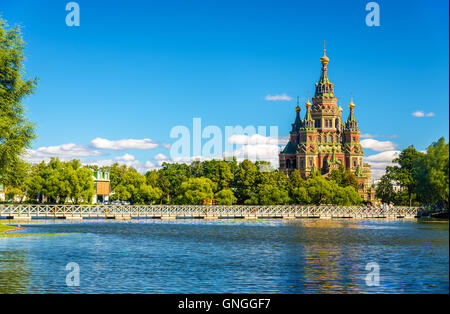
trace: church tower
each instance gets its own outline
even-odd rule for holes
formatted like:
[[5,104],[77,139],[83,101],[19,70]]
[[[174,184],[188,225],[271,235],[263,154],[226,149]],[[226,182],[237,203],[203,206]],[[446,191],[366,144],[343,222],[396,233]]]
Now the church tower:
[[360,143],[360,132],[354,111],[353,96],[349,105],[350,112],[347,120],[344,125],[342,118],[342,109],[334,92],[334,85],[328,77],[328,65],[330,61],[324,48],[323,55],[320,60],[322,66],[320,79],[315,85],[315,93],[311,103],[308,99],[305,105],[306,111],[303,121],[300,117],[301,107],[297,98],[296,117],[291,130],[288,143],[279,155],[280,169],[288,172],[297,168],[305,179],[313,172],[317,170],[326,177],[333,169],[345,168],[355,174],[360,185],[360,192],[365,198],[369,198],[365,191],[370,187],[371,179],[370,166],[363,163],[364,153]]

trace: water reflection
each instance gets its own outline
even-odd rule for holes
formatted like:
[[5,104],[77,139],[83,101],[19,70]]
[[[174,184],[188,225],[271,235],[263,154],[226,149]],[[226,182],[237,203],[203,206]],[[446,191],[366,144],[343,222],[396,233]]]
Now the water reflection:
[[25,293],[30,291],[28,289],[30,285],[29,279],[31,272],[29,265],[26,260],[27,252],[24,250],[9,250],[7,251],[0,251],[0,294],[10,294]]
[[[300,219],[293,221],[272,220],[258,221],[238,221],[234,220],[202,221],[195,220],[169,221],[144,220],[127,222],[107,221],[73,222],[55,222],[25,225],[23,232],[44,233],[77,232],[77,235],[47,238],[0,239],[0,293],[40,293],[44,292],[79,293],[334,293],[418,293],[448,293],[448,224],[438,224],[404,221],[332,219]],[[81,270],[81,287],[66,287],[65,282],[65,265],[70,262],[78,262]],[[377,287],[367,287],[364,279],[366,274],[365,265],[370,262],[377,262],[381,268],[381,285]]]

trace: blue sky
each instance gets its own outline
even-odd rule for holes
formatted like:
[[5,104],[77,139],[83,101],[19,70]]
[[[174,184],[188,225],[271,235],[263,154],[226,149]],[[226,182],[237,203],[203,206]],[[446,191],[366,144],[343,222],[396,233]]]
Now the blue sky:
[[[366,135],[364,144],[368,162],[379,172],[398,151],[412,144],[422,151],[433,141],[449,133],[449,82],[448,1],[377,1],[380,7],[380,27],[368,27],[365,22],[367,1],[170,1],[128,1],[80,0],[80,27],[68,27],[65,23],[67,1],[2,0],[0,14],[10,25],[21,24],[27,45],[26,75],[40,78],[36,94],[26,100],[28,118],[36,122],[38,138],[33,145],[33,159],[46,158],[52,155],[64,158],[76,157],[85,161],[97,161],[104,164],[116,160],[144,170],[158,165],[158,161],[170,156],[169,145],[176,140],[169,137],[172,128],[179,125],[192,129],[193,118],[201,117],[203,126],[214,125],[223,130],[227,126],[278,126],[278,136],[287,136],[295,116],[295,99],[298,95],[303,103],[308,92],[311,96],[320,73],[323,43],[325,39],[329,58],[329,75],[344,108],[343,119],[347,118],[351,92],[354,97],[361,133]],[[284,94],[291,97],[290,101],[268,101],[265,97]],[[274,160],[274,152],[266,145],[262,150],[267,159]]]

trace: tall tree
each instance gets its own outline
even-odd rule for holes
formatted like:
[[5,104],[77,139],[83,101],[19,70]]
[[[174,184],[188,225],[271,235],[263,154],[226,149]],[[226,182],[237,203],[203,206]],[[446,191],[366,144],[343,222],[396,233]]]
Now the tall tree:
[[215,185],[210,179],[201,177],[203,178],[191,178],[187,181],[183,182],[180,187],[180,194],[178,198],[180,204],[200,205],[205,204],[210,204],[214,196]]
[[34,125],[25,118],[23,99],[32,94],[35,89],[37,83],[37,79],[29,79],[25,78],[24,64],[25,58],[24,51],[25,43],[22,37],[21,30],[19,26],[8,28],[7,22],[0,17],[0,177],[2,177],[7,169],[14,166],[18,162],[21,155],[25,153],[26,149],[30,147],[31,141],[35,138]]
[[394,189],[393,184],[388,175],[387,176],[386,174],[381,177],[379,182],[377,185],[376,190],[376,194],[377,198],[381,199],[381,201],[386,203],[391,202],[393,202],[396,194]]
[[445,140],[442,136],[438,141],[433,143],[427,148],[427,153],[417,160],[415,164],[415,178],[418,183],[417,190],[421,200],[425,203],[444,206],[448,208],[449,196],[449,143],[445,143]]
[[408,201],[410,207],[413,200],[413,195],[416,191],[417,185],[416,175],[415,173],[417,169],[415,167],[416,162],[421,158],[424,154],[416,150],[413,145],[411,145],[400,153],[399,157],[393,160],[393,162],[398,164],[398,166],[386,167],[386,173],[402,187],[405,188],[408,194]]

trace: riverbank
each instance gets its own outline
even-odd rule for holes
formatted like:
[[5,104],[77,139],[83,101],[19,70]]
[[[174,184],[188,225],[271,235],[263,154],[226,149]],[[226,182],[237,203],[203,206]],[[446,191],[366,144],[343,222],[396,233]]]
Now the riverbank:
[[0,234],[3,233],[9,232],[12,231],[20,230],[23,229],[18,227],[6,225],[4,224],[0,224]]
[[77,233],[11,233],[14,231],[23,230],[23,228],[8,225],[2,224],[0,224],[0,238],[5,237],[13,238],[26,237],[46,237],[61,236],[72,235]]

